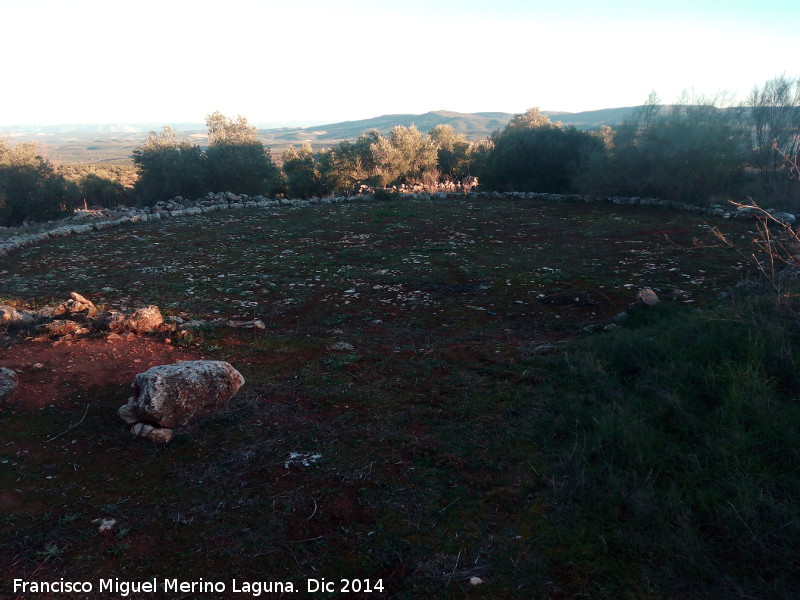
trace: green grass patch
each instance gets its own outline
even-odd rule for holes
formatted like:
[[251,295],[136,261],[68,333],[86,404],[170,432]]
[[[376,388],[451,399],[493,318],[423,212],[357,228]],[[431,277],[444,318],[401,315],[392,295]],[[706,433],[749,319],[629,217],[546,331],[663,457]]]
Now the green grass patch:
[[538,423],[540,434],[560,443],[547,444],[554,470],[553,495],[557,508],[553,522],[554,547],[596,570],[598,559],[618,566],[605,568],[604,582],[612,584],[626,564],[635,566],[636,579],[660,583],[658,587],[667,597],[728,597],[791,598],[800,584],[796,565],[800,563],[800,444],[798,387],[799,334],[795,320],[777,313],[772,302],[752,300],[739,306],[700,310],[663,306],[635,311],[623,330],[573,345],[565,356],[553,360],[547,408],[550,419]]

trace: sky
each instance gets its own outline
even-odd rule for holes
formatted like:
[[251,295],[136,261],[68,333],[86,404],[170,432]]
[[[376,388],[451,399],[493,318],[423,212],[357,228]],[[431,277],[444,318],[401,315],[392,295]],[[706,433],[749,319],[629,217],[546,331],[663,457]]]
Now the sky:
[[154,123],[201,122],[216,109],[229,116],[242,115],[252,123],[306,125],[359,119],[394,113],[418,114],[434,110],[519,113],[534,105],[544,110],[573,112],[642,104],[653,90],[664,104],[678,100],[684,90],[695,96],[725,95],[743,102],[753,87],[781,74],[800,76],[800,0],[484,0],[229,0],[210,2],[203,0],[0,0],[0,125],[80,123]]

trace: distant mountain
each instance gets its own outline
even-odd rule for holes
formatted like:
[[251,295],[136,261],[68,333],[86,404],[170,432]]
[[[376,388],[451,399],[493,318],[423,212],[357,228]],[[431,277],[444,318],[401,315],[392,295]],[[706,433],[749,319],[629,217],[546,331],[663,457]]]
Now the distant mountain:
[[[440,110],[421,114],[396,114],[379,116],[374,118],[308,127],[287,127],[259,130],[259,137],[267,145],[276,149],[282,149],[290,145],[309,143],[315,148],[327,147],[344,140],[354,140],[360,135],[374,129],[387,135],[393,127],[398,125],[407,126],[415,125],[420,131],[426,133],[436,125],[451,125],[456,133],[464,134],[469,140],[478,140],[488,137],[492,132],[503,128],[514,117],[512,113],[494,112],[464,113]],[[565,125],[585,130],[596,129],[604,125],[617,126],[640,107],[624,107],[572,113],[557,111],[541,111],[555,121],[560,121]]]
[[479,139],[490,135],[492,131],[502,128],[514,115],[507,113],[461,113],[441,110],[420,114],[400,114],[384,115],[372,118],[303,128],[283,128],[260,130],[259,134],[263,139],[273,141],[274,145],[300,144],[307,142],[317,145],[322,144],[331,145],[343,140],[353,140],[363,133],[375,129],[386,135],[396,125],[409,126],[414,125],[421,131],[426,133],[435,126],[440,124],[451,125],[456,132],[464,134],[471,139]]
[[[376,129],[383,134],[388,134],[394,125],[415,126],[424,133],[441,124],[452,126],[456,133],[463,134],[472,141],[488,137],[494,131],[502,129],[514,115],[510,113],[498,112],[463,113],[440,110],[421,114],[402,114],[384,115],[373,118],[306,127],[297,126],[271,127],[267,124],[258,124],[258,137],[267,146],[278,153],[290,146],[308,143],[316,150],[332,146],[344,140],[354,140],[363,133]],[[112,162],[129,160],[133,149],[143,144],[150,130],[160,131],[164,123],[118,123],[114,124],[71,124],[49,125],[28,124],[0,127],[0,135],[18,141],[34,141],[44,146],[46,156],[57,162],[90,162],[101,161]],[[587,130],[596,129],[603,125],[616,127],[640,107],[623,107],[573,113],[558,111],[541,111],[555,121],[560,121],[565,125]],[[177,122],[167,124],[177,132],[179,137],[203,145],[208,142],[205,123]]]
[[542,111],[546,114],[555,122],[560,120],[564,125],[573,126],[582,130],[593,130],[605,125],[612,127],[617,127],[636,112],[642,108],[641,106],[636,106],[632,107],[624,107],[604,109],[574,113],[562,113],[547,111]]

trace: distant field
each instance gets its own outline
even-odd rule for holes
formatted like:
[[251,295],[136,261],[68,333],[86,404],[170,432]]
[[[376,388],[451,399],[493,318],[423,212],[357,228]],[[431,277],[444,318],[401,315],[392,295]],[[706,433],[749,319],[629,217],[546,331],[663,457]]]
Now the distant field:
[[35,142],[40,146],[43,156],[54,163],[100,163],[123,164],[130,163],[133,150],[143,144],[147,138],[147,133],[125,134],[106,134],[95,132],[90,134],[66,133],[16,135],[8,138],[12,143],[19,142]]
[[[162,447],[131,438],[115,413],[131,392],[125,385],[71,390],[44,410],[18,408],[0,413],[0,427],[12,443],[0,449],[6,471],[1,485],[8,493],[0,553],[1,577],[146,580],[180,575],[185,580],[227,581],[238,579],[304,582],[308,578],[381,580],[384,590],[360,598],[630,598],[734,598],[734,588],[780,598],[756,577],[739,573],[741,555],[720,556],[699,547],[699,567],[649,538],[627,548],[564,509],[565,493],[588,513],[606,508],[580,505],[578,475],[565,475],[564,460],[593,460],[585,435],[594,417],[577,422],[558,408],[569,400],[603,422],[623,396],[604,396],[601,362],[571,362],[575,340],[630,340],[602,330],[647,285],[658,291],[668,314],[689,315],[691,306],[709,307],[748,271],[747,259],[717,242],[697,216],[654,208],[500,200],[403,201],[275,210],[227,212],[130,225],[44,244],[4,259],[0,300],[39,306],[77,291],[105,307],[159,305],[165,314],[194,318],[259,318],[267,324],[267,332],[238,331],[211,324],[185,344],[207,356],[227,360],[243,373],[248,383],[226,412]],[[753,224],[745,221],[717,221],[734,243],[747,250]],[[117,534],[102,537],[90,521],[103,515],[118,519]],[[77,423],[87,406],[84,422],[53,443],[43,441]],[[646,356],[661,343],[656,337],[640,347]],[[669,401],[650,390],[653,410]],[[630,501],[649,511],[645,497]]]

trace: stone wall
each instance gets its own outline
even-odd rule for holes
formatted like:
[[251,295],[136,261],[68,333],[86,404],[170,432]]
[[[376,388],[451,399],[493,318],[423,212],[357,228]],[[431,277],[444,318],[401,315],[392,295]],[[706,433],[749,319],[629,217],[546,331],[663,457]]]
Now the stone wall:
[[[121,224],[158,220],[165,218],[196,215],[210,212],[250,208],[273,209],[277,207],[301,207],[372,199],[372,195],[302,199],[271,199],[261,196],[253,197],[226,192],[208,195],[198,200],[187,200],[181,197],[157,202],[153,207],[109,209],[76,212],[71,218],[42,225],[40,231],[16,234],[0,241],[0,258],[20,249],[50,240],[104,229]],[[402,194],[405,198],[416,200],[457,199],[510,199],[555,202],[588,202],[627,205],[658,206],[705,215],[723,218],[753,218],[763,214],[759,209],[748,207],[736,209],[727,209],[719,205],[703,207],[683,202],[649,198],[550,194],[529,192],[484,192],[456,193],[438,192],[433,194],[419,193]],[[796,215],[766,209],[776,220],[791,225],[796,223]]]

